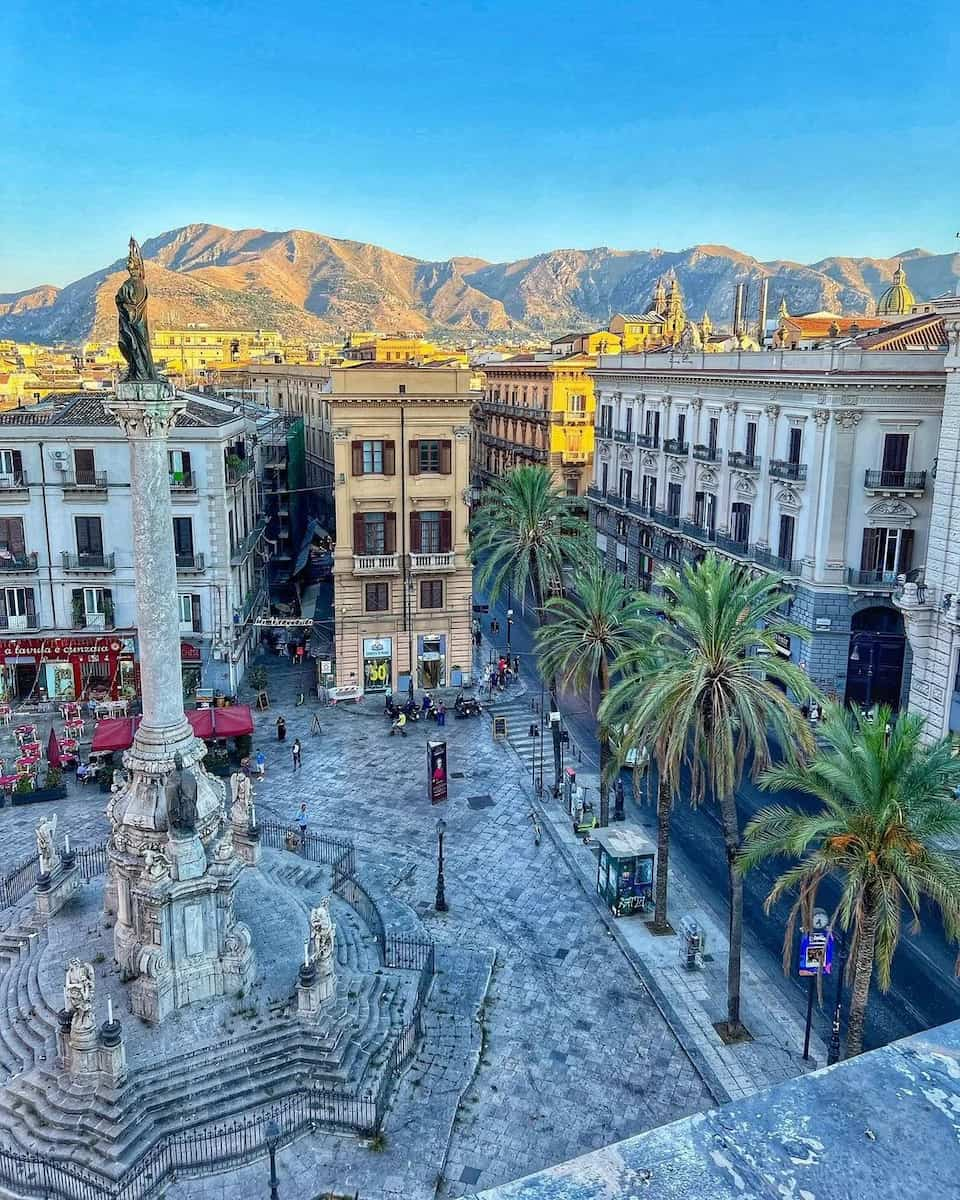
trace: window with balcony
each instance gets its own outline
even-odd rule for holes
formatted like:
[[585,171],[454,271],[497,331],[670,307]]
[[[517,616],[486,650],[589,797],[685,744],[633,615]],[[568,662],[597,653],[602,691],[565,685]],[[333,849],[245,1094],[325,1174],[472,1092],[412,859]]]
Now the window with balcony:
[[780,518],[778,545],[778,554],[781,559],[792,560],[794,556],[794,547],[796,520],[794,516],[789,514],[782,514]]
[[608,489],[609,477],[609,465],[604,461],[601,465],[601,469],[600,486],[602,491],[606,493]]
[[619,493],[625,502],[630,502],[632,498],[632,484],[633,474],[632,470],[625,469],[621,469],[619,480]]
[[718,446],[719,422],[719,418],[714,416],[709,418],[708,435],[707,445],[711,452],[716,453]]
[[[568,411],[577,414],[584,414],[586,411],[586,395],[575,394],[570,396],[568,402]],[[629,427],[630,409],[628,411],[628,429]],[[546,406],[546,393],[544,399],[544,406]]]
[[364,592],[365,596],[365,612],[370,613],[388,612],[390,600],[389,593],[389,584],[385,582],[371,582],[365,584]]
[[679,413],[677,418],[676,441],[682,445],[686,442],[685,432],[686,433],[686,413]]
[[97,482],[94,451],[90,449],[75,448],[73,452],[75,476],[77,486],[94,486]]
[[657,495],[657,480],[655,476],[648,475],[644,475],[642,482],[642,503],[645,508],[652,509],[656,507]]
[[861,571],[874,572],[881,576],[893,579],[899,574],[904,574],[911,569],[914,531],[910,529],[882,528],[872,528],[863,530],[861,561]]
[[423,554],[449,553],[452,549],[452,515],[448,510],[413,513],[410,518],[410,536],[411,552]]
[[111,589],[94,587],[72,588],[72,615],[74,628],[112,628],[114,624],[114,607]]
[[24,527],[22,518],[0,518],[0,567],[13,565],[16,561],[22,561],[25,556],[25,550]]
[[354,515],[354,553],[361,555],[375,555],[394,554],[396,550],[395,529],[395,513],[376,512],[374,513],[358,513]]
[[695,493],[694,502],[694,523],[701,528],[714,532],[716,527],[716,495],[709,492],[700,491]]
[[748,543],[750,535],[751,511],[750,504],[742,502],[737,502],[731,505],[731,540],[741,543]]
[[443,582],[439,580],[421,580],[420,585],[420,609],[443,609]]
[[755,421],[747,421],[746,426],[745,453],[748,458],[754,457],[756,453],[757,425]]
[[798,427],[793,427],[789,429],[788,440],[788,446],[787,461],[792,464],[799,464],[801,460],[802,438],[802,429]]
[[18,588],[0,588],[0,628],[17,631],[16,630],[36,629],[38,625],[36,614],[34,592],[32,588]]
[[81,565],[88,565],[95,566],[103,563],[104,556],[101,518],[93,516],[77,516],[75,520],[75,525],[78,559]]
[[613,437],[613,407],[609,404],[603,404],[600,409],[599,436],[609,439]]
[[192,525],[192,519],[188,517],[173,517],[173,524],[174,540],[176,561],[178,566],[192,567],[194,562],[194,545]]
[[13,487],[18,486],[23,479],[22,455],[20,451],[12,449],[0,449],[0,486]]
[[667,511],[669,515],[679,517],[681,511],[682,485],[674,482],[669,482],[667,492]]
[[191,593],[183,593],[178,595],[180,633],[200,633],[202,629],[200,595]]
[[190,451],[170,450],[168,454],[168,467],[170,483],[173,488],[189,488],[192,484],[192,477]]
[[395,474],[395,442],[378,439],[354,440],[351,445],[352,475],[357,476],[374,474],[391,475]]

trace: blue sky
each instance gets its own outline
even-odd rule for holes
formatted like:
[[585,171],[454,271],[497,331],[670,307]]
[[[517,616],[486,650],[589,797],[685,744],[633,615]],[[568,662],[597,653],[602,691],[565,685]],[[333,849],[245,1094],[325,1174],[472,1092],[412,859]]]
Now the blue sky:
[[120,257],[131,230],[142,239],[193,221],[274,229],[299,227],[376,243],[427,259],[462,254],[504,261],[559,247],[680,248],[698,242],[722,242],[763,259],[781,257],[810,262],[832,254],[888,255],[913,246],[952,252],[959,223],[960,125],[949,69],[960,49],[953,3],[930,0],[917,9],[887,0],[808,0],[804,5],[685,3],[657,11],[656,0],[637,5],[492,0],[349,4],[276,0],[123,5],[92,0],[7,0],[1,73],[5,151],[0,185],[0,293],[67,282]]

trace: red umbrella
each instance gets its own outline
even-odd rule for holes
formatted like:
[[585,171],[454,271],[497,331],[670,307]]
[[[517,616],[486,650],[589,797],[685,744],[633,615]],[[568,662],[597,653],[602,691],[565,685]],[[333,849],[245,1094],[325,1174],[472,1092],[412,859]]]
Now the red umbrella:
[[54,728],[51,728],[47,746],[47,757],[49,766],[59,768],[62,766],[61,754],[59,745]]

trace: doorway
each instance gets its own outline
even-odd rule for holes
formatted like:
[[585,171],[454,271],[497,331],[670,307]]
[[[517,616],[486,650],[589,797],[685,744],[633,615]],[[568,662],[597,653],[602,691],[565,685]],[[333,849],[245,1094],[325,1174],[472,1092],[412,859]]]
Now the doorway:
[[845,705],[856,704],[869,709],[875,704],[886,704],[896,711],[900,705],[905,648],[906,643],[902,614],[895,609],[877,606],[866,609],[854,615],[851,621],[851,634],[848,653]]

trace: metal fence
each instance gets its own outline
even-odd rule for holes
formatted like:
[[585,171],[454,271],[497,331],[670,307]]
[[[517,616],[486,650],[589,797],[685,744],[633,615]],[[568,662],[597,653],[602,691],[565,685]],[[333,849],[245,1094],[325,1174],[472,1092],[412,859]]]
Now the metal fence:
[[[19,902],[35,885],[40,872],[39,867],[39,856],[35,854],[20,863],[4,876],[0,876],[0,909],[9,907]],[[104,842],[96,845],[75,848],[73,853],[83,879],[87,881],[106,872],[108,843]]]
[[349,841],[311,832],[302,835],[296,826],[290,826],[277,822],[260,822],[258,828],[262,845],[269,848],[285,850],[300,854],[305,860],[324,865],[330,865],[333,869],[335,885],[338,877],[351,877],[356,869],[354,844]]

